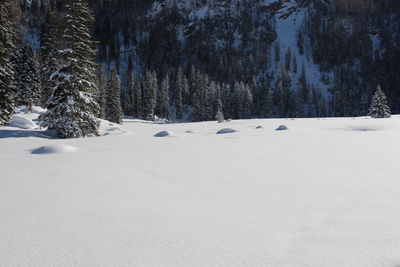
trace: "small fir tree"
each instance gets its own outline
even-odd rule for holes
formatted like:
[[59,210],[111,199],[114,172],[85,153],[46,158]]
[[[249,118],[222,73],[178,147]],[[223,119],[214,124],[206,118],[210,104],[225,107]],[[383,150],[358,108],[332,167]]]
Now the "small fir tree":
[[388,106],[386,97],[383,91],[379,85],[378,85],[377,89],[372,99],[371,106],[370,105],[369,115],[373,118],[387,118],[391,117],[391,112],[389,106]]

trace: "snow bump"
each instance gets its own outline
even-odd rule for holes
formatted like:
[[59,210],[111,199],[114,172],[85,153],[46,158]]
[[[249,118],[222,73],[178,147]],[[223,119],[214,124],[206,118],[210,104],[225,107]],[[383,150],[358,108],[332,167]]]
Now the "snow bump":
[[173,136],[173,133],[169,131],[162,131],[160,132],[155,134],[154,137],[168,137]]
[[275,130],[278,131],[285,131],[290,129],[285,125],[281,125]]
[[46,154],[55,154],[70,153],[74,153],[78,151],[78,148],[72,146],[66,145],[50,145],[48,146],[43,146],[32,150],[31,153],[32,154],[39,154],[37,155]]
[[220,130],[216,133],[219,134],[226,134],[238,132],[236,130],[229,128],[225,128]]

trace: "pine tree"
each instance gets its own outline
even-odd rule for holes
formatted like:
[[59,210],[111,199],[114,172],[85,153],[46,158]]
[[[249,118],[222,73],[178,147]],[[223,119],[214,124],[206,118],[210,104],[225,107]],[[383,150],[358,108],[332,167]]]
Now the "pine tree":
[[158,115],[163,118],[168,118],[169,100],[169,91],[170,83],[169,76],[170,75],[166,74],[161,83],[160,90],[158,95],[158,99],[159,113]]
[[99,92],[97,102],[99,106],[99,117],[105,119],[106,98],[107,84],[107,80],[105,72],[103,68],[104,67],[100,67],[98,73],[98,90]]
[[33,105],[41,105],[41,90],[39,73],[37,64],[34,52],[31,46],[25,44],[22,48],[18,49],[15,56],[14,79],[14,88],[15,92],[14,95],[15,103],[18,105],[24,105],[30,107]]
[[40,39],[41,44],[39,54],[40,52],[40,81],[42,89],[42,95],[41,100],[42,106],[46,106],[47,102],[50,98],[56,85],[55,83],[55,79],[51,79],[52,75],[57,71],[60,65],[58,49],[60,48],[60,44],[59,40],[62,36],[61,35],[61,23],[57,16],[58,14],[51,11],[46,18],[46,20],[42,27]]
[[11,1],[7,0],[0,1],[0,125],[11,123],[12,115],[14,111],[14,106],[12,85],[13,73],[13,69],[11,61],[11,57],[14,46],[13,43],[13,35],[14,31],[12,21],[11,23],[10,7]]
[[184,80],[184,75],[181,67],[179,66],[176,77],[176,80],[175,85],[176,83],[175,90],[175,101],[176,117],[179,118],[182,116],[183,101],[184,85],[185,87]]
[[391,112],[389,106],[388,106],[386,97],[383,91],[379,85],[378,85],[377,89],[372,99],[371,106],[369,111],[369,115],[373,118],[387,118],[391,117]]
[[155,119],[155,118],[154,114],[156,105],[157,85],[157,74],[154,72],[146,71],[146,74],[144,82],[144,94],[143,113],[144,119],[147,120],[151,121]]
[[190,80],[191,78],[191,82],[190,82],[193,93],[192,98],[192,109],[193,107],[192,116],[192,121],[196,122],[204,120],[203,119],[203,101],[202,103],[203,95],[203,90],[201,73],[193,68],[192,67],[191,75]]
[[137,77],[133,75],[133,80],[132,78],[134,88],[133,89],[133,97],[132,95],[133,103],[133,116],[137,118],[142,118],[142,81]]
[[120,92],[121,90],[120,79],[115,67],[113,67],[110,72],[109,77],[107,84],[106,99],[106,109],[105,107],[106,120],[116,123],[121,124],[122,122],[123,113],[121,105],[121,101]]
[[63,49],[58,50],[59,58],[62,63],[57,71],[49,78],[54,80],[56,85],[52,95],[47,104],[48,111],[39,117],[43,126],[55,131],[60,138],[69,138],[82,137],[90,135],[98,135],[99,122],[95,115],[98,114],[99,106],[95,100],[98,92],[96,77],[96,64],[94,63],[95,55],[94,45],[89,30],[93,21],[93,16],[90,12],[87,3],[83,0],[77,0],[67,7],[67,14],[65,24],[65,29],[62,39]]

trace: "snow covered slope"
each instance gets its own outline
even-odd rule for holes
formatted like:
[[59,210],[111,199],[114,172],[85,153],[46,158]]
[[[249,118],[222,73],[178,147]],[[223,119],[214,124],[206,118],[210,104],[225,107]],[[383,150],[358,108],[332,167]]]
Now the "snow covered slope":
[[[39,129],[7,127],[0,127],[0,266],[286,266],[398,266],[400,262],[400,166],[398,162],[400,125],[399,115],[390,119],[378,120],[365,118],[231,121],[221,124],[214,122],[178,124],[158,124],[125,119],[123,127],[111,126],[103,122],[103,129],[109,135],[96,138],[61,140],[44,138]],[[224,127],[237,131],[232,133],[215,134]],[[153,137],[162,130],[174,133],[163,137]],[[275,131],[279,125],[288,125],[288,131]],[[31,115],[18,114],[29,121]],[[50,153],[33,153],[38,150]]]

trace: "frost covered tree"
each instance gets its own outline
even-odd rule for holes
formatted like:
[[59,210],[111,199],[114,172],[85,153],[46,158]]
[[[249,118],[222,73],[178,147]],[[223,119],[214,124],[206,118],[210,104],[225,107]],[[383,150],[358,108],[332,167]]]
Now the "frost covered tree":
[[373,118],[387,118],[391,117],[391,112],[389,106],[388,106],[386,97],[381,87],[381,86],[378,85],[377,89],[372,99],[371,106],[370,105],[369,115]]
[[166,74],[161,83],[159,93],[157,96],[158,96],[158,100],[157,102],[159,107],[158,108],[159,116],[163,118],[167,118],[168,116],[169,102],[170,79],[168,74]]
[[98,88],[99,94],[98,92],[98,97],[97,101],[99,106],[99,117],[101,118],[105,118],[106,97],[107,84],[107,80],[105,72],[103,68],[104,67],[100,67],[98,73]]
[[11,58],[12,52],[14,48],[13,41],[13,36],[14,30],[13,25],[11,21],[10,8],[11,1],[7,0],[2,0],[4,1],[0,1],[0,125],[7,124],[11,122],[12,115],[14,111],[14,106],[12,85],[13,75],[13,67],[11,62]]
[[252,96],[249,86],[244,84],[241,82],[236,82],[234,86],[234,92],[236,100],[236,104],[237,116],[240,119],[249,118],[251,115],[251,107],[253,99]]
[[99,121],[96,116],[98,114],[99,106],[95,99],[98,92],[96,72],[95,55],[94,44],[91,38],[90,32],[90,28],[93,22],[93,16],[90,11],[87,4],[84,0],[77,0],[67,7],[67,13],[65,23],[65,30],[61,39],[62,47],[57,53],[61,63],[58,70],[52,74],[51,79],[55,81],[55,87],[51,97],[47,103],[47,112],[39,117],[43,126],[55,131],[60,138],[73,138],[99,134]]
[[121,101],[120,92],[121,90],[120,79],[115,67],[113,67],[110,72],[108,82],[107,81],[106,101],[105,116],[107,120],[116,123],[121,124],[122,122],[123,113],[121,105]]
[[157,93],[157,76],[155,72],[147,71],[146,70],[146,75],[144,81],[144,85],[143,89],[144,93],[143,114],[144,119],[152,121],[155,118],[154,115],[156,105]]
[[59,56],[58,51],[60,44],[59,40],[61,36],[60,20],[55,12],[49,12],[42,27],[41,31],[40,40],[41,44],[39,52],[40,58],[40,66],[39,68],[40,72],[41,94],[42,92],[41,100],[42,106],[45,106],[47,102],[51,96],[55,87],[55,79],[51,79],[52,74],[56,72],[60,64],[58,56]]
[[182,116],[183,100],[184,89],[185,83],[185,78],[181,67],[179,66],[176,76],[175,89],[175,101],[176,117],[179,118]]
[[137,118],[142,118],[142,85],[141,80],[138,76],[137,78],[132,72],[132,87],[133,85],[132,96],[133,116]]
[[192,68],[190,80],[190,84],[192,92],[192,109],[193,107],[192,116],[192,121],[196,122],[198,121],[202,121],[203,119],[203,101],[202,103],[204,91],[203,90],[201,73],[193,68]]
[[41,89],[39,73],[38,66],[36,59],[35,53],[30,45],[25,45],[18,49],[15,54],[14,81],[14,100],[17,105],[24,105],[30,107],[33,105],[41,105]]

